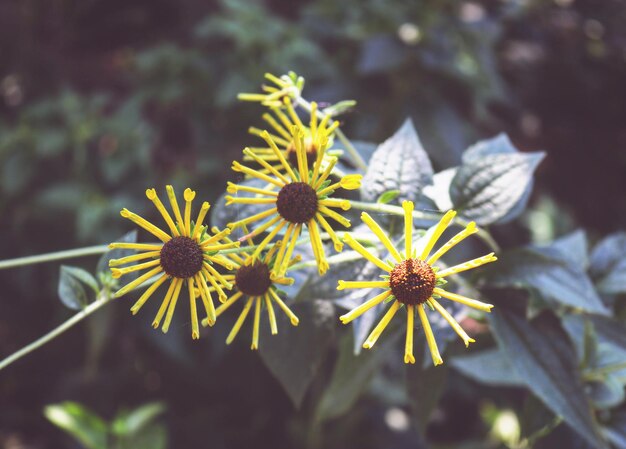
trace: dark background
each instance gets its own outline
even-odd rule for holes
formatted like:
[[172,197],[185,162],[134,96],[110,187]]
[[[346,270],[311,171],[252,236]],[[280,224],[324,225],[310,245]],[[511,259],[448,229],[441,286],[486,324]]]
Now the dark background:
[[[246,134],[247,126],[261,124],[259,105],[236,103],[236,93],[258,91],[264,71],[280,74],[292,69],[307,79],[304,97],[324,103],[355,98],[359,105],[342,119],[344,132],[353,139],[381,143],[410,115],[438,171],[457,164],[464,149],[476,140],[505,131],[522,150],[545,150],[548,156],[538,171],[531,209],[524,219],[533,224],[544,217],[551,225],[546,234],[530,236],[523,226],[500,232],[504,245],[553,237],[581,225],[595,238],[626,225],[626,2],[613,0],[497,2],[343,0],[296,1],[100,0],[1,0],[0,13],[0,259],[109,242],[130,229],[118,214],[122,206],[140,212],[149,211],[144,188],[169,184],[197,189],[199,198],[215,201],[232,175],[227,168],[253,138]],[[307,404],[298,412],[244,340],[226,349],[219,331],[193,345],[183,322],[166,337],[150,331],[150,310],[131,320],[128,301],[122,300],[0,374],[0,446],[15,448],[72,448],[76,443],[43,418],[43,405],[76,399],[108,419],[121,407],[132,407],[153,399],[166,402],[170,447],[303,447],[307,438]],[[0,272],[0,355],[7,356],[70,316],[55,298],[59,265],[49,264]],[[319,439],[326,448],[416,447],[410,432],[393,432],[385,423],[386,400],[368,396],[349,414],[326,425]],[[485,437],[475,399],[492,393],[458,378],[447,393],[427,434],[440,445]],[[93,272],[95,258],[76,261]]]

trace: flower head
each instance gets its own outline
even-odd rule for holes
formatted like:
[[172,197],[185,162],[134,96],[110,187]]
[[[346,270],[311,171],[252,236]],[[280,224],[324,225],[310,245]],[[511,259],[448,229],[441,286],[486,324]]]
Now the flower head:
[[[254,307],[253,327],[251,349],[256,350],[259,345],[259,336],[261,309],[266,308],[272,335],[278,334],[278,329],[273,304],[275,303],[289,318],[293,326],[297,326],[300,321],[297,317],[284,302],[280,297],[277,291],[277,286],[293,284],[294,279],[285,277],[271,277],[270,270],[272,261],[283,242],[276,242],[261,258],[253,259],[245,252],[227,255],[232,261],[234,268],[229,273],[224,274],[224,278],[235,286],[236,291],[222,304],[216,309],[216,316],[221,315],[242,298],[246,299],[244,305],[225,343],[230,344],[238,334],[250,311]],[[202,325],[213,325],[205,320]],[[292,258],[290,264],[300,259]]]
[[489,313],[492,305],[449,292],[442,288],[446,277],[497,260],[493,253],[441,270],[434,266],[440,257],[465,238],[478,231],[474,222],[469,223],[466,228],[454,236],[431,255],[431,252],[438,239],[456,215],[454,211],[447,212],[425,238],[423,248],[413,248],[413,202],[404,201],[403,206],[405,213],[405,251],[400,253],[379,225],[366,213],[361,214],[363,221],[377,236],[395,260],[394,262],[384,261],[369,252],[359,243],[346,233],[345,242],[365,258],[389,274],[382,276],[384,280],[367,282],[339,281],[337,289],[341,290],[351,288],[380,288],[385,290],[339,318],[345,325],[381,302],[393,302],[383,317],[364,342],[363,347],[367,349],[371,348],[399,309],[406,305],[407,315],[407,327],[404,363],[415,363],[413,352],[413,335],[415,312],[419,316],[435,366],[443,363],[427,315],[426,309],[439,312],[465,343],[466,347],[473,341],[451,315],[437,300],[442,297]]
[[275,278],[284,275],[303,227],[307,226],[314,255],[320,274],[324,274],[328,268],[320,232],[320,226],[327,232],[337,251],[341,251],[343,245],[325,217],[329,217],[348,228],[351,222],[332,209],[337,208],[348,210],[351,206],[349,201],[345,199],[328,198],[337,188],[352,189],[360,188],[361,175],[346,175],[334,184],[328,179],[337,160],[333,159],[322,169],[324,151],[318,151],[315,161],[310,167],[306,154],[303,128],[296,125],[290,130],[296,151],[297,170],[294,170],[268,132],[261,133],[284,170],[282,173],[248,149],[243,151],[269,172],[266,174],[236,162],[232,166],[233,170],[260,179],[269,185],[263,189],[230,183],[227,189],[229,193],[245,192],[254,193],[254,197],[226,196],[227,204],[267,204],[270,208],[252,216],[227,225],[232,229],[266,219],[251,233],[250,238],[270,229],[269,234],[258,246],[251,258],[256,259],[264,248],[271,242],[282,229],[286,228],[281,245],[273,262],[272,273]]
[[[311,102],[310,120],[308,126],[304,125],[296,113],[289,98],[284,98],[284,108],[272,107],[270,113],[263,114],[263,119],[268,123],[272,130],[271,137],[283,154],[284,158],[294,167],[298,167],[296,144],[294,137],[290,130],[295,126],[303,130],[303,146],[309,168],[313,166],[319,152],[324,152],[322,163],[322,171],[334,158],[335,154],[329,154],[328,149],[332,146],[334,130],[338,127],[339,122],[330,123],[330,115],[324,115],[322,119],[318,121],[318,112],[317,103]],[[251,152],[257,157],[269,163],[277,170],[284,173],[285,169],[271,147],[256,147],[248,148],[246,152]],[[251,126],[249,133],[262,137],[266,131]],[[250,154],[244,154],[244,161],[253,161],[255,160]],[[260,171],[266,174],[270,171],[261,167]],[[339,150],[336,154],[342,154]]]
[[[152,325],[157,329],[165,315],[162,329],[164,333],[168,331],[182,287],[186,282],[189,293],[192,327],[192,338],[199,339],[199,331],[196,301],[199,292],[209,322],[215,322],[216,314],[208,283],[218,292],[219,297],[225,300],[226,296],[224,289],[232,289],[232,284],[225,279],[212,265],[217,264],[229,269],[233,267],[232,261],[219,254],[221,250],[239,246],[239,242],[224,241],[230,230],[220,231],[211,236],[202,224],[210,206],[208,202],[203,203],[194,223],[191,219],[191,205],[196,193],[189,188],[184,191],[185,206],[182,215],[172,185],[166,188],[174,218],[168,212],[154,189],[146,189],[146,196],[152,201],[163,217],[169,229],[169,233],[126,209],[121,210],[121,216],[129,219],[159,239],[159,243],[144,244],[130,243],[111,243],[109,248],[118,248],[138,250],[139,254],[109,261],[114,279],[126,274],[148,269],[145,273],[127,284],[115,293],[116,298],[123,295],[155,278],[154,281],[133,306],[130,311],[135,315],[157,289],[168,280],[171,282]],[[139,261],[143,261],[133,265],[121,267]]]

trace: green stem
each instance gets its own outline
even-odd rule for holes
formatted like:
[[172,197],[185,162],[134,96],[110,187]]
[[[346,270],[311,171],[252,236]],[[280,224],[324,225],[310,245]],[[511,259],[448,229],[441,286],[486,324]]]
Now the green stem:
[[614,372],[619,371],[626,369],[626,362],[622,362],[620,363],[614,364],[601,367],[596,369],[590,370],[583,374],[583,379],[586,381],[600,381],[604,380],[606,375]]
[[[363,260],[363,256],[355,251],[347,251],[340,254],[328,257],[327,261],[330,265],[334,264],[339,263],[349,262],[359,260]],[[315,267],[317,266],[317,262],[314,260],[308,260],[291,265],[290,270],[295,270],[304,268]]]
[[[336,128],[335,133],[336,135],[343,144],[354,163],[357,167],[365,171],[368,169],[368,165],[364,160],[350,141],[341,130],[340,128]],[[307,101],[298,94],[294,98],[297,105],[298,105],[310,113],[312,110],[310,102]],[[318,110],[316,115],[321,119],[324,117],[324,113]],[[334,120],[330,119],[329,124],[334,123]]]
[[108,251],[109,249],[107,245],[98,245],[89,247],[61,251],[43,254],[17,258],[0,261],[0,269],[4,269],[28,265],[66,259],[78,257],[88,256],[102,254]]
[[[352,207],[357,209],[404,216],[404,210],[402,207],[393,205],[355,201],[350,201]],[[500,252],[500,247],[490,234],[490,233],[483,228],[477,227],[477,236],[488,246],[495,252]],[[419,219],[438,221],[441,217],[441,214],[416,210],[412,213],[414,218]],[[470,223],[468,221],[459,217],[455,217],[453,222],[460,226],[465,227]]]
[[11,355],[0,361],[0,370],[1,370],[54,339],[84,319],[92,314],[111,301],[112,297],[101,292],[96,300],[87,306],[82,310],[56,328]]

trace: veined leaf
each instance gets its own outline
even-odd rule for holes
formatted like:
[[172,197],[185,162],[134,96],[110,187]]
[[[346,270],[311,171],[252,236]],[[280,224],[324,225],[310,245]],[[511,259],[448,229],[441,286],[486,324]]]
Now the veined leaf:
[[498,347],[473,354],[454,357],[451,361],[452,366],[466,376],[478,382],[489,385],[502,386],[525,386],[524,382],[510,364],[505,354]]
[[108,426],[101,418],[80,404],[73,402],[66,402],[58,404],[45,406],[44,413],[48,420],[74,437],[88,449],[105,449],[108,447],[107,440]]
[[601,293],[610,294],[626,293],[626,232],[621,232],[610,235],[596,245],[591,254],[590,271],[592,277],[596,283],[598,289]]
[[362,196],[367,201],[374,201],[385,192],[391,190],[399,190],[398,200],[417,200],[421,195],[422,188],[432,182],[433,170],[427,154],[423,148],[413,124],[408,118],[397,132],[378,147],[370,160],[368,169],[363,179]]
[[80,310],[88,304],[89,300],[83,284],[75,277],[68,270],[66,266],[61,266],[60,271],[60,275],[58,287],[58,295],[64,305],[73,310]]

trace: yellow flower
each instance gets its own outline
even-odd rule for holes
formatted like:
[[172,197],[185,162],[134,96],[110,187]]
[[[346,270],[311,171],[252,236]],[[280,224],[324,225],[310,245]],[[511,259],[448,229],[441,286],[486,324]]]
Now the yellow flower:
[[275,85],[263,85],[262,89],[265,93],[242,93],[238,94],[238,100],[259,102],[263,105],[269,107],[281,107],[285,98],[292,98],[300,93],[304,86],[304,78],[298,76],[292,71],[287,75],[283,75],[279,78],[269,73],[265,73],[265,77]]
[[425,306],[434,311],[439,312],[465,343],[466,347],[473,341],[458,323],[436,299],[442,297],[490,313],[492,305],[449,292],[441,287],[445,277],[497,260],[493,253],[441,270],[433,266],[444,254],[465,238],[478,231],[474,222],[469,223],[466,228],[454,236],[431,255],[431,252],[438,239],[456,215],[454,211],[447,212],[424,240],[424,248],[412,248],[413,216],[414,204],[404,200],[405,252],[398,251],[381,227],[365,211],[361,216],[366,225],[373,231],[393,257],[396,262],[384,261],[369,252],[359,243],[346,233],[344,241],[365,258],[390,274],[382,276],[386,280],[365,282],[339,281],[338,290],[357,288],[380,288],[386,290],[340,317],[342,323],[346,324],[358,317],[371,308],[385,301],[393,301],[391,306],[363,344],[364,348],[368,349],[372,347],[395,314],[402,306],[406,306],[407,314],[407,327],[404,363],[415,363],[413,352],[413,335],[415,312],[416,310],[423,327],[434,365],[443,364],[427,315]]
[[[285,159],[294,167],[298,166],[297,158],[296,143],[290,130],[296,126],[304,131],[303,145],[307,159],[308,166],[312,167],[317,157],[318,152],[325,152],[322,162],[322,170],[335,158],[326,151],[332,146],[333,134],[340,122],[334,122],[329,125],[330,115],[326,115],[318,122],[318,111],[316,102],[311,102],[310,120],[307,127],[302,122],[296,113],[289,98],[285,98],[284,102],[285,110],[277,107],[270,108],[273,114],[265,113],[262,117],[274,131],[269,135],[282,152]],[[251,152],[255,156],[267,162],[279,172],[284,173],[285,169],[271,147],[252,147],[247,149],[246,153]],[[248,130],[253,135],[261,136],[266,132],[258,128],[252,127]],[[244,154],[244,161],[255,161],[254,157],[248,154]],[[270,173],[268,169],[262,168],[258,170],[265,174]]]
[[267,204],[270,208],[252,216],[226,225],[232,229],[267,219],[250,234],[251,237],[271,229],[268,235],[257,247],[251,258],[256,259],[264,248],[271,242],[282,229],[286,228],[281,247],[274,260],[272,271],[274,277],[284,276],[303,227],[307,227],[314,255],[320,274],[324,274],[328,268],[320,232],[320,226],[326,231],[333,242],[336,251],[342,251],[343,245],[325,217],[330,217],[346,227],[350,226],[350,221],[332,209],[337,208],[348,210],[351,206],[349,200],[328,198],[337,188],[356,189],[360,187],[361,175],[345,176],[334,184],[328,179],[336,162],[333,158],[322,171],[323,151],[318,151],[317,156],[311,168],[306,156],[304,132],[300,126],[293,126],[291,131],[296,150],[298,170],[293,169],[269,134],[265,132],[261,133],[286,173],[281,173],[267,162],[248,150],[244,152],[269,172],[269,175],[236,162],[232,166],[233,170],[260,179],[269,185],[264,189],[229,183],[227,189],[229,193],[245,192],[254,193],[254,197],[226,196],[227,204]]
[[[121,212],[122,217],[129,219],[158,238],[162,242],[150,244],[126,243],[111,243],[109,248],[133,249],[141,252],[138,254],[109,261],[114,279],[128,273],[149,269],[148,271],[123,287],[115,293],[115,297],[120,297],[152,279],[156,278],[130,310],[135,315],[156,290],[167,280],[171,281],[164,299],[152,324],[155,329],[159,326],[165,314],[165,320],[161,329],[164,333],[168,331],[181,289],[186,281],[189,293],[193,339],[199,339],[199,329],[196,305],[197,291],[199,293],[209,321],[214,322],[216,318],[216,313],[207,282],[217,291],[220,298],[226,300],[224,288],[231,289],[232,285],[212,265],[217,264],[231,270],[233,266],[232,261],[217,253],[221,250],[240,246],[238,242],[227,242],[223,240],[231,231],[227,229],[210,236],[202,224],[210,206],[208,202],[203,203],[195,223],[191,219],[191,203],[195,196],[195,192],[188,188],[184,192],[185,206],[183,215],[180,210],[173,187],[168,185],[166,189],[174,216],[173,220],[157,195],[155,189],[146,189],[146,196],[152,201],[163,217],[171,233],[168,233],[141,217],[124,208]],[[146,261],[122,268],[120,266],[144,260]]]
[[[297,326],[300,321],[279,296],[276,290],[276,285],[291,285],[295,281],[291,278],[283,277],[271,278],[270,273],[271,262],[283,242],[277,242],[271,249],[267,251],[263,258],[253,260],[248,253],[244,252],[228,255],[234,266],[234,271],[224,274],[224,278],[235,286],[237,290],[233,295],[217,308],[216,313],[218,317],[236,303],[242,296],[246,298],[243,308],[225,342],[230,345],[238,334],[250,311],[254,306],[254,316],[251,349],[258,350],[261,307],[266,306],[272,336],[278,333],[276,318],[273,306],[273,302],[287,315],[293,326]],[[202,325],[213,325],[204,319]],[[293,258],[290,263],[296,262],[300,258]]]

